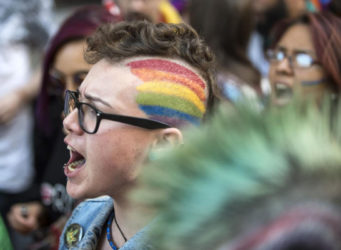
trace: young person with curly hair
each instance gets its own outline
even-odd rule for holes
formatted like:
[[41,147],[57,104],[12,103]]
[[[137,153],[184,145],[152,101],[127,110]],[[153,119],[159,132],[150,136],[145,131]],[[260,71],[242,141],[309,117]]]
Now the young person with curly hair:
[[183,143],[182,130],[186,127],[199,125],[212,109],[213,101],[212,89],[213,81],[213,55],[194,30],[185,24],[154,24],[144,21],[130,23],[125,21],[115,25],[106,25],[100,28],[88,41],[85,57],[89,63],[94,64],[77,92],[67,91],[65,99],[65,112],[64,127],[68,134],[64,140],[70,152],[70,159],[65,165],[65,173],[68,178],[67,191],[73,198],[80,199],[92,198],[80,204],[74,211],[63,232],[60,249],[74,247],[78,249],[146,249],[150,243],[143,241],[147,223],[137,223],[133,215],[146,216],[143,209],[132,204],[128,198],[128,191],[138,188],[136,179],[142,169],[141,165],[149,159],[150,154],[169,145],[177,145]]

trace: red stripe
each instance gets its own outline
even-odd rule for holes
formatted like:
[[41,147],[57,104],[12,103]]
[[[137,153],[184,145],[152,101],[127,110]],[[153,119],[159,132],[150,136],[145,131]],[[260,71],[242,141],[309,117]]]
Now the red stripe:
[[203,81],[192,71],[183,66],[168,60],[156,59],[148,59],[144,60],[138,60],[130,62],[126,65],[128,65],[133,68],[148,68],[167,72],[182,75],[193,81],[197,82],[199,83],[201,87],[205,89],[205,85]]

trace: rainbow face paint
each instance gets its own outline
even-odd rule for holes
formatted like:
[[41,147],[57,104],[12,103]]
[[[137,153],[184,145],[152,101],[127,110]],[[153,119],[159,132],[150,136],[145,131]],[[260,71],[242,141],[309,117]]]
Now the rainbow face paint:
[[183,126],[189,123],[198,125],[206,111],[205,103],[206,99],[206,95],[205,91],[206,85],[200,77],[193,71],[186,67],[169,60],[163,59],[143,59],[126,63],[131,68],[131,72],[144,82],[136,88],[138,92],[136,101],[139,106],[150,118],[164,122],[175,127]]
[[324,77],[323,79],[312,81],[303,81],[301,82],[302,86],[313,86],[321,84],[326,82],[326,80]]

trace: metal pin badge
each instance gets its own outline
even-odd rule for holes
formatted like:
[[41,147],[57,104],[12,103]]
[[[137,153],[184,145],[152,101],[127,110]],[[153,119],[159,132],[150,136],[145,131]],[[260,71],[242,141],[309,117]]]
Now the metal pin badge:
[[83,231],[82,227],[78,224],[74,223],[76,224],[71,224],[71,225],[67,227],[66,232],[64,236],[64,239],[68,248],[75,247],[79,241],[80,241],[83,236]]

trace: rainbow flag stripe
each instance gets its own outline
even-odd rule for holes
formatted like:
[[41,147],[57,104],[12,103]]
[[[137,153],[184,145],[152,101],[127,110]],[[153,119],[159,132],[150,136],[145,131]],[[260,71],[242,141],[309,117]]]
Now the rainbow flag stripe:
[[205,112],[205,106],[204,104],[195,93],[188,88],[186,87],[173,82],[151,81],[152,82],[147,82],[137,87],[137,90],[141,92],[141,93],[146,92],[151,93],[168,95],[169,96],[177,99],[181,98],[190,102],[199,109],[202,113]]
[[204,89],[205,89],[205,84],[197,74],[187,68],[183,66],[168,60],[162,59],[147,59],[145,60],[139,60],[133,61],[127,64],[128,65],[133,69],[140,68],[144,68],[157,70],[175,74],[177,75],[181,75],[189,79],[190,79],[198,84]]
[[198,125],[200,124],[200,119],[196,117],[194,117],[185,113],[171,109],[157,106],[150,106],[140,105],[140,107],[143,111],[151,116],[155,115],[162,116],[171,117],[175,117],[180,118],[189,122],[193,124]]
[[179,84],[181,84],[191,89],[199,97],[201,101],[205,101],[206,97],[205,96],[205,89],[196,82],[181,75],[174,74],[170,74],[166,72],[162,71],[155,70],[143,68],[140,68],[136,69],[132,69],[132,73],[134,74],[144,81],[168,81],[175,82]]
[[179,98],[175,98],[172,96],[162,94],[154,93],[146,92],[148,93],[143,93],[139,94],[137,98],[137,102],[140,105],[156,106],[160,106],[172,109],[172,108],[176,107],[176,110],[180,111],[199,118],[202,118],[202,112],[192,103],[185,99]]
[[205,102],[206,99],[205,90],[206,85],[195,72],[186,67],[166,59],[153,59],[146,59],[138,60],[127,63],[130,67],[133,74],[144,82],[137,87],[138,95],[137,93],[136,102],[145,113],[150,117],[154,117],[159,120],[166,122],[171,125],[178,124],[198,124],[203,117],[206,111]]

